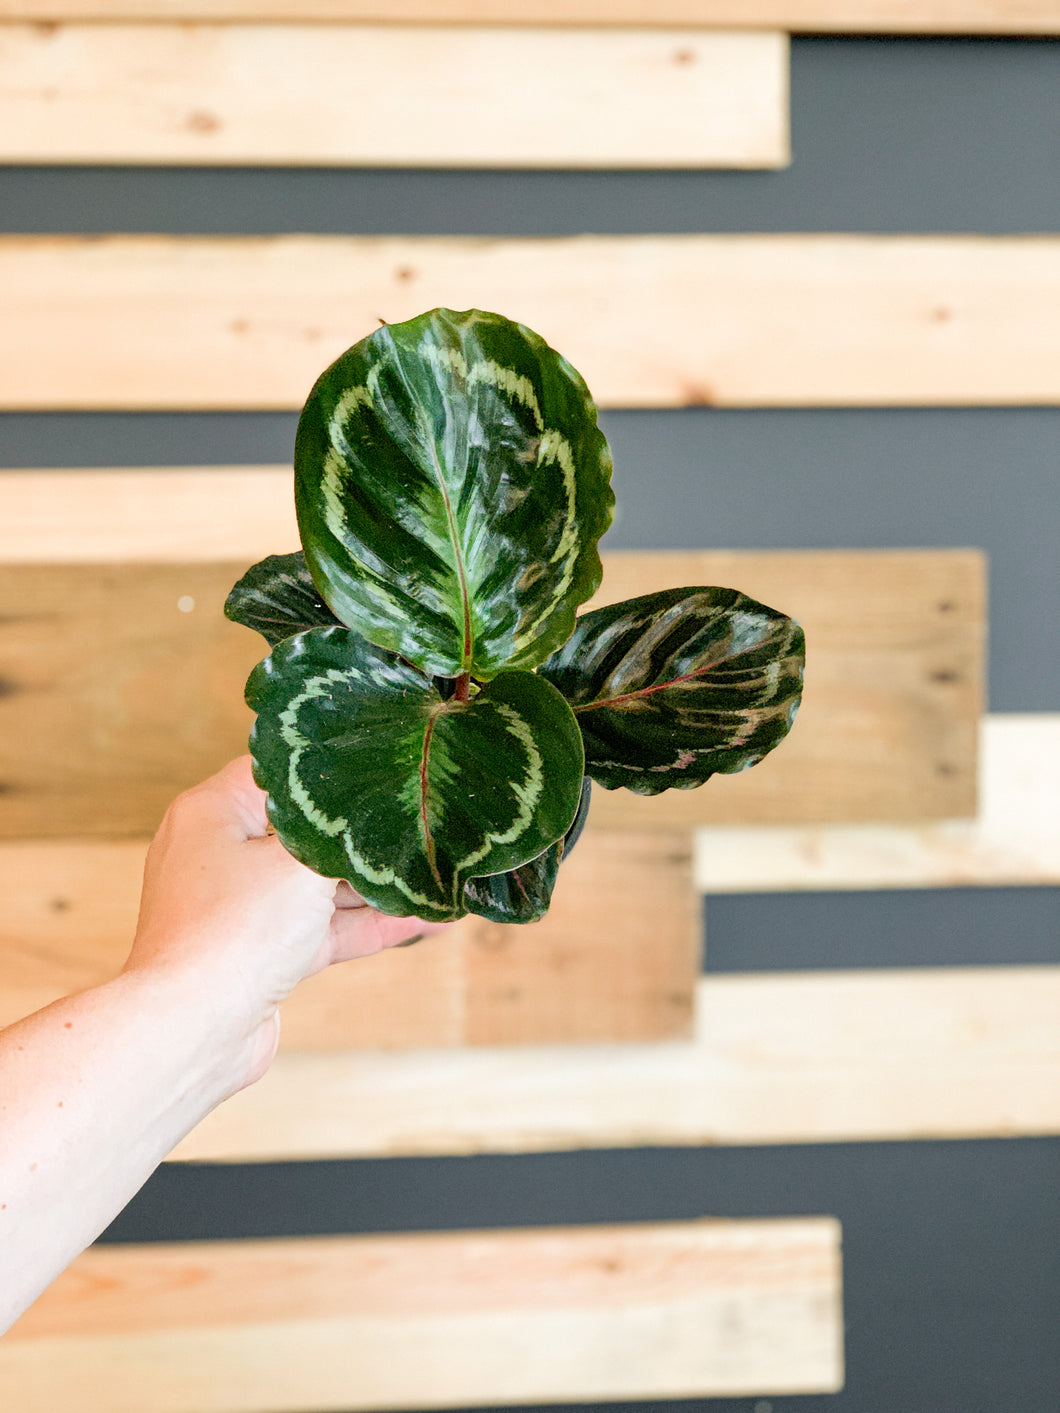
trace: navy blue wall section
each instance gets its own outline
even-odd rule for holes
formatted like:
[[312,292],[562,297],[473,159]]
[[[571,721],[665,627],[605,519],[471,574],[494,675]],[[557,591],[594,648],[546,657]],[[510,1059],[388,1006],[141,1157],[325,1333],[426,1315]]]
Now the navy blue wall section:
[[[833,1212],[844,1226],[848,1388],[837,1397],[713,1400],[691,1404],[696,1413],[1054,1413],[1060,1408],[1060,1140],[1026,1140],[650,1151],[162,1169],[107,1234],[113,1241]],[[793,167],[780,173],[541,173],[0,169],[0,231],[281,232],[546,234],[690,231],[1060,232],[1060,46],[1055,42],[805,39],[793,42]],[[991,556],[991,709],[1060,711],[1057,556],[1060,539],[1060,410],[1050,409],[723,412],[695,411],[610,413],[603,419],[615,449],[621,517],[607,543],[614,547],[984,546]],[[1060,891],[1029,889],[713,897],[708,905],[707,967],[713,971],[1060,961]],[[287,461],[295,422],[289,415],[0,415],[0,467]],[[640,1413],[680,1413],[685,1404],[643,1404]]]

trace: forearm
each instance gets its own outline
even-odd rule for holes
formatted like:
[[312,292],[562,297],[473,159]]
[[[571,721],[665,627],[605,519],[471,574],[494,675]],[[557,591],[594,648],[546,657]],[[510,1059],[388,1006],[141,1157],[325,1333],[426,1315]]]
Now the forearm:
[[298,864],[268,832],[264,795],[252,782],[249,758],[243,758],[173,802],[148,853],[139,925],[123,974],[104,985],[60,1001],[0,1033],[0,1334],[74,1257],[108,1225],[176,1144],[224,1098],[266,1072],[278,1038],[278,1006],[302,978],[335,961],[368,955],[439,926],[376,914],[349,890],[336,908],[336,885]]
[[65,999],[0,1032],[0,1332],[6,1329],[51,1280],[110,1223],[179,1140],[244,1080],[254,1047],[254,1027],[212,1010],[182,979],[164,972],[128,971],[105,985]]

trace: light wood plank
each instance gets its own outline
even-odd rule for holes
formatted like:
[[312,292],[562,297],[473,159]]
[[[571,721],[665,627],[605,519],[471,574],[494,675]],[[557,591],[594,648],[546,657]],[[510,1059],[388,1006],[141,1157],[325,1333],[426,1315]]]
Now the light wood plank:
[[[714,823],[804,823],[933,819],[975,814],[976,730],[982,704],[984,593],[982,557],[976,550],[614,553],[607,557],[602,602],[682,584],[731,584],[799,619],[807,632],[810,660],[804,704],[790,739],[752,772],[648,799],[621,792],[595,792],[594,820],[604,828],[667,831]],[[245,564],[227,564],[0,564],[0,787],[0,837],[146,834],[153,831],[171,797],[244,749],[250,716],[242,704],[243,681],[262,651],[256,636],[222,619],[220,606]],[[49,539],[40,496],[30,497],[22,552],[43,554]],[[291,549],[289,515],[277,502],[277,537],[261,551]],[[68,520],[59,516],[55,539],[63,553],[79,554]],[[233,537],[246,548],[267,528],[253,516]],[[165,486],[144,475],[146,505],[165,506]],[[21,481],[6,504],[17,512]],[[17,543],[17,529],[0,537]],[[259,483],[251,472],[247,492]]]
[[251,563],[268,555],[299,548],[291,466],[236,466],[0,470],[0,564],[214,564],[220,561]]
[[[690,1035],[694,988],[700,962],[700,923],[687,836],[602,834],[589,829],[564,865],[547,918],[529,927],[503,927],[470,917],[448,934],[323,973],[302,984],[283,1009],[283,1047],[301,1051],[467,1045],[642,1042]],[[122,967],[135,927],[145,845],[141,842],[58,841],[46,843],[13,842],[0,845],[0,1027],[64,995],[107,980]]]
[[895,33],[1060,34],[1060,13],[1055,0],[656,0],[468,0],[0,0],[0,19],[48,21],[63,20],[141,20],[346,21],[424,24],[714,26],[842,33],[873,32]]
[[483,167],[778,167],[788,162],[787,39],[782,34],[689,31],[314,25],[9,25],[0,27],[0,161],[32,163],[148,163]]
[[759,1221],[708,1221],[656,1225],[98,1248],[85,1253],[9,1334],[0,1348],[0,1403],[20,1413],[46,1413],[73,1406],[81,1413],[295,1413],[301,1410],[373,1409],[836,1391],[842,1384],[839,1224],[829,1217]]
[[1060,713],[988,715],[981,724],[978,815],[974,819],[945,821],[913,827],[870,825],[799,828],[756,826],[700,829],[696,837],[696,881],[702,892],[1025,885],[1060,885]]
[[297,409],[323,366],[384,320],[398,322],[438,305],[495,309],[536,329],[579,368],[602,406],[789,406],[1056,404],[1060,395],[1060,237],[692,235],[688,236],[589,236],[555,239],[299,236],[265,237],[1,237],[0,284],[5,337],[0,347],[0,407],[11,409]]
[[696,1042],[645,1047],[611,1046],[572,1049],[410,1052],[402,1055],[281,1056],[265,1079],[215,1111],[176,1151],[178,1160],[248,1161],[716,1144],[767,1144],[1028,1136],[1060,1133],[1060,966],[712,976],[698,982]]

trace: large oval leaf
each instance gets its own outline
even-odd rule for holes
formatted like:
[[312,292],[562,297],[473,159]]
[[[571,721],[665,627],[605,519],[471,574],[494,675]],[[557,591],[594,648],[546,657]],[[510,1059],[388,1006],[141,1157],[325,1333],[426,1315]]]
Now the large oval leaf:
[[428,679],[412,667],[343,628],[319,628],[285,639],[251,675],[247,687],[247,703],[259,714],[250,740],[257,782],[269,793],[268,815],[289,852],[322,875],[346,879],[372,905],[386,913],[444,920],[464,914],[463,887],[468,876],[511,870],[538,856],[568,830],[579,804],[583,774],[582,740],[569,706],[549,683],[531,673],[503,673],[470,701],[444,700]]
[[571,703],[584,737],[587,775],[607,788],[625,787],[641,795],[697,786],[714,774],[738,772],[757,763],[787,735],[800,702],[805,648],[802,630],[793,620],[732,589],[698,586],[649,594],[582,615],[571,638],[540,670]]
[[588,816],[590,801],[591,782],[588,777],[584,780],[578,811],[567,833],[535,859],[510,872],[469,879],[464,888],[464,900],[467,911],[502,924],[526,924],[538,920],[545,915],[549,907],[560,864],[572,850],[581,834]]
[[333,362],[314,386],[299,421],[295,450],[296,510],[308,565],[322,595],[340,619],[377,645],[398,653],[432,675],[488,680],[504,668],[533,668],[570,635],[577,606],[594,593],[602,574],[596,543],[611,519],[610,455],[586,386],[574,369],[535,333],[496,314],[439,310],[376,331]]
[[261,633],[272,648],[286,637],[315,627],[338,625],[338,620],[321,598],[306,565],[304,554],[299,551],[291,554],[270,556],[251,567],[230,591],[224,606],[225,617]]

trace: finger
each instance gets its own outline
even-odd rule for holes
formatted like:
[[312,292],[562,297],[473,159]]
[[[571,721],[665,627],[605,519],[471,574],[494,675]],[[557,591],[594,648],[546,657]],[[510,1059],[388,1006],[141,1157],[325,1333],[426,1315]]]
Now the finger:
[[411,917],[399,918],[389,917],[366,907],[362,909],[336,909],[329,930],[331,961],[351,960],[358,957],[369,956],[419,937],[436,934],[448,930],[451,924],[425,922]]

